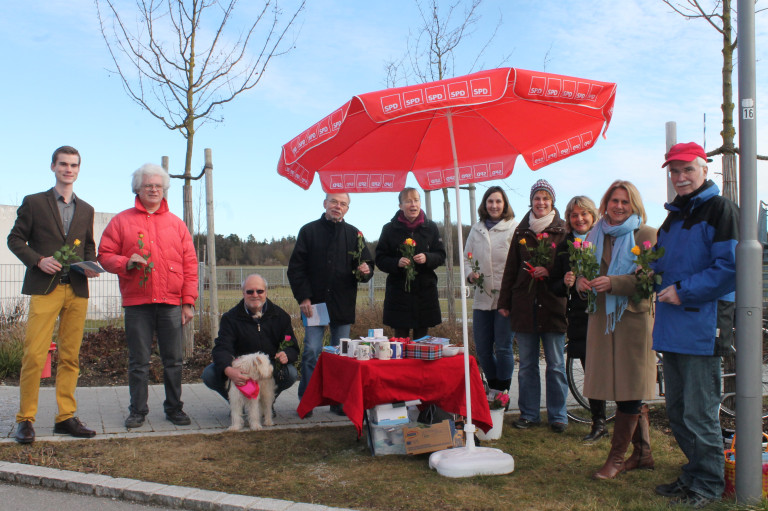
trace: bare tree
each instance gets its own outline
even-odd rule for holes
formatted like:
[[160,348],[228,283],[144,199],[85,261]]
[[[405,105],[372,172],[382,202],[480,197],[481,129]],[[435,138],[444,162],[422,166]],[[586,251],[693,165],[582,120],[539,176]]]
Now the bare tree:
[[[276,0],[263,0],[257,9],[255,19],[233,29],[237,0],[136,0],[136,13],[134,17],[119,13],[115,0],[95,0],[101,32],[128,96],[169,129],[179,131],[186,140],[186,149],[184,174],[170,176],[183,179],[183,216],[190,233],[194,232],[192,180],[204,176],[204,171],[193,179],[191,172],[194,137],[197,129],[207,121],[222,122],[220,108],[259,83],[271,58],[288,53],[293,47],[293,41],[285,42],[286,35],[306,3],[302,0],[286,22],[280,23],[283,14]],[[192,324],[188,323],[184,329],[184,356],[192,356],[194,340]]]
[[[385,63],[386,81],[388,87],[403,85],[410,83],[436,81],[462,74],[467,74],[479,70],[477,66],[483,66],[481,59],[495,38],[502,23],[501,13],[493,32],[482,45],[470,65],[459,73],[456,72],[456,59],[455,50],[461,43],[472,36],[480,19],[479,9],[483,0],[456,0],[448,3],[438,0],[415,0],[422,23],[415,32],[409,34],[405,56],[398,60]],[[443,235],[446,252],[448,320],[454,324],[456,317],[454,298],[455,294],[453,274],[454,262],[453,237],[449,196],[449,188],[443,188],[444,220],[444,230]],[[474,203],[474,185],[470,185],[470,193]],[[510,56],[506,55],[498,65],[502,65]],[[430,192],[426,191],[428,202]]]
[[263,0],[253,21],[230,30],[238,0],[136,0],[136,16],[132,17],[120,12],[114,0],[95,0],[102,34],[128,96],[169,129],[179,131],[186,140],[186,150],[184,174],[171,176],[184,179],[184,220],[191,233],[194,229],[191,181],[202,176],[192,177],[191,170],[194,137],[196,130],[207,121],[222,122],[220,108],[242,93],[255,87],[263,76],[269,61],[274,57],[285,54],[293,48],[293,40],[286,42],[286,35],[305,5],[303,0],[285,22],[280,22],[284,15],[276,0]]
[[[731,0],[715,0],[710,10],[706,9],[699,0],[687,0],[683,3],[674,2],[670,0],[661,0],[676,12],[688,20],[697,19],[702,19],[722,35],[723,41],[722,53],[723,57],[722,76],[722,102],[721,107],[723,116],[721,136],[723,145],[712,151],[708,152],[708,156],[722,155],[723,191],[723,196],[738,204],[737,166],[736,157],[738,149],[734,142],[736,133],[733,117],[734,108],[732,75],[733,71],[733,58],[734,52],[737,48],[737,40],[733,18],[735,12],[731,7]],[[757,155],[757,159],[768,160],[766,156]],[[759,12],[766,9],[760,9],[755,12]]]

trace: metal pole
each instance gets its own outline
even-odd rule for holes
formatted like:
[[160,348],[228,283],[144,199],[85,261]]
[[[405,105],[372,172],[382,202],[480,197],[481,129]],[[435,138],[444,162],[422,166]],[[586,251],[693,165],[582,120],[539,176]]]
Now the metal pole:
[[211,339],[215,338],[218,334],[219,325],[218,292],[216,265],[215,236],[213,199],[212,156],[211,149],[207,148],[204,150],[205,160],[206,205],[207,227],[207,246],[210,277],[209,284],[210,304],[209,308],[210,330]]
[[[665,124],[666,140],[666,150],[665,155],[671,147],[677,143],[676,122],[670,121]],[[672,202],[676,196],[676,192],[670,178],[667,173],[667,180],[666,178],[667,188],[667,202]]]
[[741,504],[755,504],[760,502],[762,493],[761,421],[762,399],[762,339],[761,280],[754,277],[762,274],[761,262],[762,246],[757,240],[756,120],[756,108],[754,0],[737,0],[738,27],[739,138],[740,156],[739,160],[740,240],[736,249],[736,263],[737,269],[735,322],[736,326],[736,408],[737,412],[736,429],[736,499]]

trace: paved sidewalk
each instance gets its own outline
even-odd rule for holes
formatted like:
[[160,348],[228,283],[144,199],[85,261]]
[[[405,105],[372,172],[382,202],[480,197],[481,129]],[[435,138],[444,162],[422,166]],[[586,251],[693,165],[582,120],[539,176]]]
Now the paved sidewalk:
[[[151,385],[149,389],[149,413],[142,427],[129,430],[125,428],[124,421],[128,415],[129,393],[128,386],[78,388],[76,392],[78,406],[77,417],[97,432],[96,439],[113,438],[132,438],[142,436],[173,435],[196,433],[215,434],[223,431],[230,426],[230,413],[228,403],[201,383],[183,385],[182,397],[185,411],[190,417],[192,422],[191,426],[176,426],[167,420],[163,411],[164,389],[163,385]],[[296,412],[299,402],[297,393],[298,383],[282,393],[275,403],[276,416],[274,428],[284,429],[323,426],[340,426],[352,424],[348,419],[331,413],[327,406],[316,409],[312,418],[301,420]],[[40,387],[39,408],[35,424],[36,441],[47,441],[76,440],[72,437],[53,433],[54,418],[57,410],[54,387]],[[18,387],[0,386],[0,442],[12,442],[15,429],[15,414],[18,409]]]

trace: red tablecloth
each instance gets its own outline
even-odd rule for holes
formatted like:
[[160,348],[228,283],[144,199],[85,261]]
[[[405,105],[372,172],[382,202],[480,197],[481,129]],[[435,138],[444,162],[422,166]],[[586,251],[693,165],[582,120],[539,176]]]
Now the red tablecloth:
[[[345,413],[357,428],[358,435],[362,434],[364,411],[380,404],[420,399],[424,403],[433,403],[448,412],[466,416],[464,365],[464,355],[448,357],[432,361],[409,359],[359,361],[353,358],[322,352],[297,411],[302,418],[317,406],[343,403]],[[482,381],[474,357],[470,357],[470,374],[473,423],[479,428],[486,432],[492,427],[492,420]]]

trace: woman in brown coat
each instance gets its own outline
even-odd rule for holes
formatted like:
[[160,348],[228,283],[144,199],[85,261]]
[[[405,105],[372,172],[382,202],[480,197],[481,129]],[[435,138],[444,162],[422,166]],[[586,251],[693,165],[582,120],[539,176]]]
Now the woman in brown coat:
[[520,417],[513,423],[517,429],[526,429],[541,423],[540,410],[541,382],[539,364],[540,354],[543,348],[546,364],[545,374],[547,418],[551,429],[557,433],[563,433],[567,427],[566,399],[568,390],[565,367],[566,298],[557,296],[551,291],[548,282],[550,272],[554,265],[556,246],[566,237],[565,224],[554,206],[556,193],[550,184],[542,179],[534,184],[530,192],[531,209],[518,226],[511,241],[499,295],[498,308],[499,314],[510,318],[512,330],[516,333],[519,359],[518,384]]
[[[600,263],[600,276],[590,281],[580,276],[575,285],[580,292],[597,294],[597,311],[589,317],[587,336],[587,358],[590,362],[586,368],[584,394],[593,399],[617,401],[617,411],[611,449],[604,465],[593,477],[600,479],[611,479],[623,471],[638,468],[654,468],[649,439],[648,407],[641,401],[654,397],[655,369],[656,358],[652,348],[653,317],[650,313],[650,299],[633,302],[636,284],[636,263],[632,248],[645,242],[656,243],[656,230],[645,225],[646,216],[640,195],[635,186],[629,182],[619,180],[612,184],[601,200],[600,212],[603,216],[586,239],[596,245],[595,253]],[[634,446],[633,454],[625,461],[625,455],[630,443]]]

